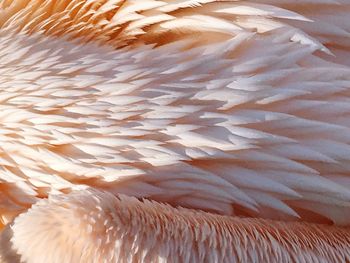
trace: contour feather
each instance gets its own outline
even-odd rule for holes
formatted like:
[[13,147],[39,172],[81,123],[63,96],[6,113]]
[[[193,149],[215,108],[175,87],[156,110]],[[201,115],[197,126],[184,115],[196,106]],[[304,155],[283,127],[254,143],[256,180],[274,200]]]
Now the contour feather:
[[[344,61],[348,54],[346,11],[350,6],[346,1],[304,1],[300,2],[282,1],[170,1],[22,1],[1,1],[0,36],[1,81],[0,145],[1,165],[0,175],[5,201],[0,205],[4,223],[52,191],[70,192],[84,184],[116,193],[123,193],[211,211],[221,201],[216,212],[296,220],[298,213],[302,221],[323,222],[327,218],[337,224],[349,225],[348,219],[340,218],[338,211],[349,212],[350,192],[348,185],[340,186],[349,175],[350,167],[338,149],[345,152],[350,142],[347,100],[349,96],[350,70]],[[339,14],[339,23],[326,10]],[[325,194],[328,198],[316,198],[316,194]],[[198,176],[204,177],[198,184]]]

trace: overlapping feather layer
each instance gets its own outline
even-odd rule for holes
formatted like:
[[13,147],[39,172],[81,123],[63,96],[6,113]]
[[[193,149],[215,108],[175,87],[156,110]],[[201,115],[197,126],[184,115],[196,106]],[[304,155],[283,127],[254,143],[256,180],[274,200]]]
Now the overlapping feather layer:
[[2,0],[0,4],[0,203],[0,213],[4,224],[33,203],[52,192],[66,192],[84,185],[106,190],[229,215],[244,215],[287,220],[301,220],[349,225],[350,207],[350,69],[349,65],[350,23],[349,19],[350,4],[347,0],[291,1],[258,0],[254,1],[196,1],[46,0]]

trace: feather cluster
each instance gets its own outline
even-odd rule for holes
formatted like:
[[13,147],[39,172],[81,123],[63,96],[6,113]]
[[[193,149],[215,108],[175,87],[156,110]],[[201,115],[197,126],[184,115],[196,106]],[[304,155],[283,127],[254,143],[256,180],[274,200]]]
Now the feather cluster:
[[293,1],[289,0],[222,1],[206,0],[157,1],[152,0],[1,0],[0,5],[0,214],[3,225],[42,198],[52,193],[66,193],[85,185],[117,194],[124,194],[222,214],[350,225],[350,52],[350,2],[346,0]]
[[37,203],[26,213],[19,215],[11,228],[7,227],[0,240],[0,262],[5,263],[37,263],[86,262],[96,263],[129,262],[276,262],[348,262],[350,258],[350,230],[332,226],[321,227],[313,224],[277,222],[269,220],[236,218],[211,214],[182,208],[178,209],[152,201],[141,202],[135,198],[121,195],[116,197],[108,193],[104,193],[93,190],[84,190],[66,195],[52,196]]

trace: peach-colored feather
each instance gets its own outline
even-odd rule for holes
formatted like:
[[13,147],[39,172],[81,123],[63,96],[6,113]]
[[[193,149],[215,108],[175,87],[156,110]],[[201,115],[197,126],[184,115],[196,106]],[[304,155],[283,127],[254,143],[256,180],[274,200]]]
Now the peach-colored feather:
[[[262,218],[270,220],[227,218],[202,212],[192,212],[204,220],[228,220],[227,239],[219,237],[222,242],[230,242],[240,221],[247,229],[261,229],[267,239],[272,232],[265,224],[275,224],[280,235],[285,227],[293,228],[291,235],[299,236],[294,251],[304,251],[304,244],[312,235],[322,243],[311,244],[312,252],[306,252],[304,260],[317,255],[318,259],[348,261],[348,228],[350,221],[350,105],[350,52],[350,2],[346,0],[293,1],[289,0],[220,1],[211,0],[0,0],[0,223],[4,226],[15,219],[13,226],[8,227],[2,238],[12,231],[15,238],[19,221],[27,228],[31,223],[33,211],[50,212],[39,207],[50,207],[50,201],[39,201],[51,194],[53,199],[72,200],[64,196],[87,186],[98,190],[84,193],[83,200],[105,197],[113,203],[128,199],[114,199],[107,194],[98,192],[102,190],[118,196],[121,194],[229,216]],[[289,243],[283,247],[285,235],[276,246],[285,249],[281,256],[297,261]],[[162,213],[164,206],[146,202],[138,205]],[[19,254],[28,262],[39,262],[36,256],[25,255],[22,249]],[[188,210],[169,208],[171,212],[186,217]],[[16,243],[27,239],[19,231]],[[300,236],[299,228],[306,229],[310,235]],[[173,221],[172,231],[183,231]],[[257,250],[268,254],[268,248],[263,245]],[[225,251],[218,252],[218,258],[230,255]],[[336,233],[328,240],[323,237],[329,232]],[[231,248],[242,249],[237,243],[231,243]],[[269,259],[279,260],[270,250]],[[290,221],[295,223],[278,223],[272,220]],[[148,219],[154,213],[146,209]],[[251,235],[248,242],[258,242]],[[53,252],[50,260],[58,260]],[[325,246],[330,248],[322,255]],[[90,255],[89,260],[99,260]]]
[[211,214],[183,208],[177,208],[151,201],[141,202],[135,198],[124,196],[115,197],[111,194],[88,190],[84,190],[66,195],[51,197],[47,200],[40,201],[25,213],[17,217],[12,228],[8,227],[3,234],[1,242],[2,263],[17,263],[20,259],[27,263],[96,262],[348,262],[350,258],[350,229],[343,229],[336,227],[302,223],[282,222],[258,219],[236,218]]

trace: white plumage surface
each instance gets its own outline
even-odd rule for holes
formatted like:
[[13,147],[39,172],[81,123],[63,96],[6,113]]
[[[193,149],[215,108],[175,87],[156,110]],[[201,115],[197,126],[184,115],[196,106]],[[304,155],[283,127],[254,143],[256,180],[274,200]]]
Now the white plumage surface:
[[91,186],[115,194],[124,194],[222,214],[343,225],[350,225],[350,66],[350,2],[346,0],[307,0],[203,1],[61,0],[1,0],[0,6],[0,215],[4,225],[41,198]]
[[[340,53],[349,48],[349,24],[345,13],[350,7],[346,0],[338,5],[328,1],[306,2],[280,2],[281,8],[273,1],[178,1],[173,3],[164,1],[127,1],[122,5],[116,1],[2,1],[1,60],[1,168],[3,220],[52,191],[69,190],[81,184],[120,193],[228,214],[245,214],[263,217],[296,219],[306,217],[312,212],[339,224],[347,224],[350,210],[350,186],[348,156],[350,152],[349,106],[350,68],[342,62],[343,56],[333,56],[325,53]],[[95,42],[84,43],[91,35],[96,34]]]

